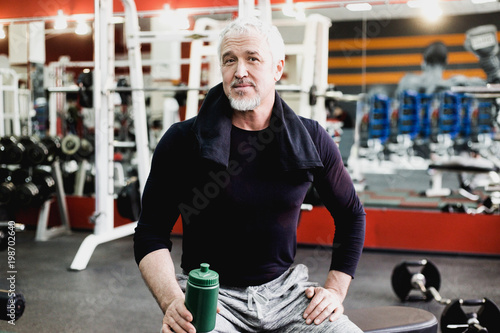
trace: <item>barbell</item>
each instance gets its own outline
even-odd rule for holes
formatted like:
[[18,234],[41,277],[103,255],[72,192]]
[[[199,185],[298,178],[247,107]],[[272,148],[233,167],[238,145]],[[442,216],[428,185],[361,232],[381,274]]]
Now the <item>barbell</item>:
[[[328,100],[347,101],[357,101],[361,96],[357,94],[344,94],[340,91],[334,90],[330,85],[324,93],[319,93],[316,85],[312,85],[308,91],[299,86],[295,85],[285,85],[277,84],[275,87],[276,91],[281,92],[291,92],[308,94],[309,98],[309,105],[316,105],[318,97],[323,97]],[[174,92],[197,91],[207,91],[211,88],[209,86],[195,87],[183,86],[161,87],[145,87],[141,88],[123,87],[124,86],[108,89],[113,92],[118,92],[147,91],[161,91]]]
[[[441,282],[440,274],[436,266],[431,262],[425,259],[420,260],[410,261],[404,261],[396,266],[393,270],[391,278],[392,286],[394,291],[401,301],[430,301],[436,298]],[[439,295],[437,299],[442,299]]]

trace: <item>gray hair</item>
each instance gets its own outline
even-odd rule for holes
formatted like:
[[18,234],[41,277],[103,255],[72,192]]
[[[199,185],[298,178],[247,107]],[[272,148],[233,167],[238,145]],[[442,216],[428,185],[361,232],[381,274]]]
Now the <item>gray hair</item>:
[[285,47],[283,39],[277,27],[271,24],[268,24],[255,17],[240,17],[230,22],[222,31],[219,38],[218,51],[219,61],[221,61],[221,49],[222,43],[225,37],[226,36],[233,33],[240,33],[238,34],[248,33],[253,28],[258,33],[265,38],[270,48],[274,65],[280,61],[285,59]]

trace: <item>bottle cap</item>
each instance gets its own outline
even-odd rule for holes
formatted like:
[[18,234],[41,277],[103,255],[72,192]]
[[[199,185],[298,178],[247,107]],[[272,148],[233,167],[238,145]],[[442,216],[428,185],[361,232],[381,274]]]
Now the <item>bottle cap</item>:
[[190,271],[189,276],[189,282],[196,285],[208,287],[217,285],[219,282],[219,274],[214,271],[209,269],[210,265],[206,263],[202,263],[199,269],[194,269]]

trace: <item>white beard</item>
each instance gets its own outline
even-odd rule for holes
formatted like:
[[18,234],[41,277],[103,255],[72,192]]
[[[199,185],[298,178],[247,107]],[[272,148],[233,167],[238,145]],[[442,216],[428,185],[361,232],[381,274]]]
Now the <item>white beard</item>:
[[246,98],[242,95],[241,98],[236,99],[230,96],[229,95],[229,99],[231,106],[234,110],[243,111],[250,111],[255,109],[260,105],[261,101],[260,96],[256,96],[253,98]]

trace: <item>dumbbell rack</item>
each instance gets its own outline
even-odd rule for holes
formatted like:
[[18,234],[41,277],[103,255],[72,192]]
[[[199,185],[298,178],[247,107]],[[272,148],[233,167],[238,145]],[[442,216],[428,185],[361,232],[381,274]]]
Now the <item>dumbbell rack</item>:
[[[21,125],[20,92],[18,88],[19,80],[17,73],[13,70],[7,69],[0,69],[0,138],[6,135],[6,127],[12,130],[12,134],[18,137],[22,135]],[[55,160],[51,166],[51,170],[56,183],[56,194],[62,225],[48,228],[48,223],[52,198],[43,203],[38,216],[37,229],[35,239],[38,241],[45,241],[57,236],[70,233],[70,225],[69,221],[61,171],[59,161]],[[12,93],[12,113],[8,114],[4,108],[4,92],[8,92]],[[4,85],[3,76],[11,76],[11,81],[8,85]],[[31,133],[30,128],[28,128],[28,134]]]

